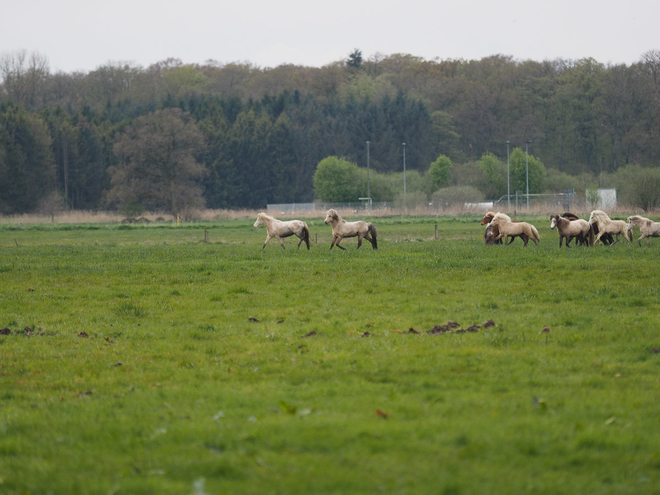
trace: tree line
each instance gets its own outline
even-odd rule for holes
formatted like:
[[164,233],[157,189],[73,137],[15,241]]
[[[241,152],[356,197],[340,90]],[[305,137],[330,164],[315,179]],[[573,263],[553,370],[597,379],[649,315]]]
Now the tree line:
[[[335,156],[366,169],[368,140],[370,168],[376,174],[400,173],[405,142],[407,169],[424,176],[442,155],[452,162],[443,181],[420,181],[438,188],[471,186],[490,198],[503,193],[502,172],[509,141],[511,153],[529,143],[530,155],[548,170],[539,180],[538,189],[582,188],[642,175],[655,177],[660,155],[660,51],[651,50],[631,65],[605,65],[592,59],[532,61],[497,55],[477,60],[426,60],[410,55],[375,55],[365,60],[358,49],[346,59],[318,68],[287,65],[264,69],[248,63],[222,63],[187,64],[172,58],[145,68],[128,63],[109,63],[87,73],[51,73],[47,59],[38,53],[14,52],[0,56],[0,214],[30,212],[59,196],[67,207],[79,209],[119,208],[128,211],[143,208],[160,208],[175,212],[187,207],[234,208],[262,208],[268,203],[313,201],[316,197],[314,175],[321,160]],[[393,186],[382,190],[391,196],[399,193]]]

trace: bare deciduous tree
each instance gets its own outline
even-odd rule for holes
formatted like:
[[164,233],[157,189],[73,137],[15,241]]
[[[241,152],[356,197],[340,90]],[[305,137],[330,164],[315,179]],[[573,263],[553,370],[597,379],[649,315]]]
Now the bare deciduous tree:
[[49,75],[49,63],[46,57],[37,52],[28,53],[25,49],[7,53],[0,57],[0,79],[2,83],[2,91],[9,98],[20,105],[33,109],[39,102],[39,97],[43,95],[44,84]]
[[179,109],[172,108],[157,111],[151,114],[138,118],[114,144],[114,153],[121,157],[121,164],[111,168],[112,187],[107,196],[107,201],[111,204],[122,206],[138,203],[147,208],[162,208],[175,215],[187,208],[204,207],[202,191],[198,183],[207,170],[195,159],[204,149],[203,135],[188,115]]

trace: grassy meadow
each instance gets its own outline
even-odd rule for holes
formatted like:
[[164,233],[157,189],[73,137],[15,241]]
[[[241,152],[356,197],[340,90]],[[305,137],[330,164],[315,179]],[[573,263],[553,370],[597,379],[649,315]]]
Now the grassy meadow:
[[[347,251],[329,250],[330,230],[319,218],[309,220],[313,249],[296,251],[297,240],[287,239],[285,251],[274,240],[261,252],[266,230],[252,228],[253,219],[173,225],[0,225],[0,328],[7,328],[0,337],[0,494],[511,494],[650,494],[660,492],[660,241],[653,239],[651,248],[630,246],[561,249],[546,217],[531,219],[541,233],[541,245],[483,246],[479,215],[452,217],[378,217],[379,250],[345,239]],[[492,320],[496,325],[473,332],[426,333],[432,327],[454,321],[464,329]]]

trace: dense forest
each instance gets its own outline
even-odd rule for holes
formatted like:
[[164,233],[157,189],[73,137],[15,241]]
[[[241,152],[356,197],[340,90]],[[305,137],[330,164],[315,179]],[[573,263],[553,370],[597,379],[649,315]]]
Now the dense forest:
[[366,168],[368,140],[370,168],[375,173],[400,172],[404,145],[407,168],[424,176],[441,155],[449,159],[455,168],[450,185],[477,185],[488,197],[506,193],[501,181],[487,183],[473,176],[486,170],[477,166],[485,156],[496,159],[495,170],[506,162],[508,141],[511,152],[525,150],[548,169],[542,190],[558,190],[603,185],[648,173],[644,182],[655,184],[660,156],[660,51],[650,50],[632,65],[605,65],[593,59],[532,61],[497,55],[477,60],[426,60],[410,55],[375,55],[365,60],[357,49],[343,60],[318,68],[287,65],[264,69],[248,63],[220,63],[211,60],[197,66],[171,58],[145,68],[128,63],[109,63],[87,73],[52,73],[44,55],[19,51],[0,56],[0,214],[29,212],[61,201],[68,209],[159,208],[175,212],[189,207],[228,208],[263,208],[267,203],[306,202],[315,200],[314,175],[321,160],[337,156]]

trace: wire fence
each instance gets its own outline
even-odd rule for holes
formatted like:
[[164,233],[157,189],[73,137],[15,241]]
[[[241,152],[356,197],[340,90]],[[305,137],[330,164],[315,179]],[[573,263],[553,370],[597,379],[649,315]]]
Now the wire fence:
[[336,203],[305,203],[267,204],[267,214],[274,216],[307,215],[323,215],[330,207],[341,212],[350,212],[356,214],[374,214],[378,215],[407,213],[412,214],[448,214],[495,211],[520,211],[524,210],[533,211],[569,211],[573,208],[585,206],[585,201],[578,198],[572,189],[563,193],[549,194],[532,194],[526,195],[519,191],[515,194],[509,196],[505,195],[498,199],[492,201],[448,203],[422,201],[408,202],[404,205],[399,202],[375,202],[371,204],[366,201],[362,202]]

